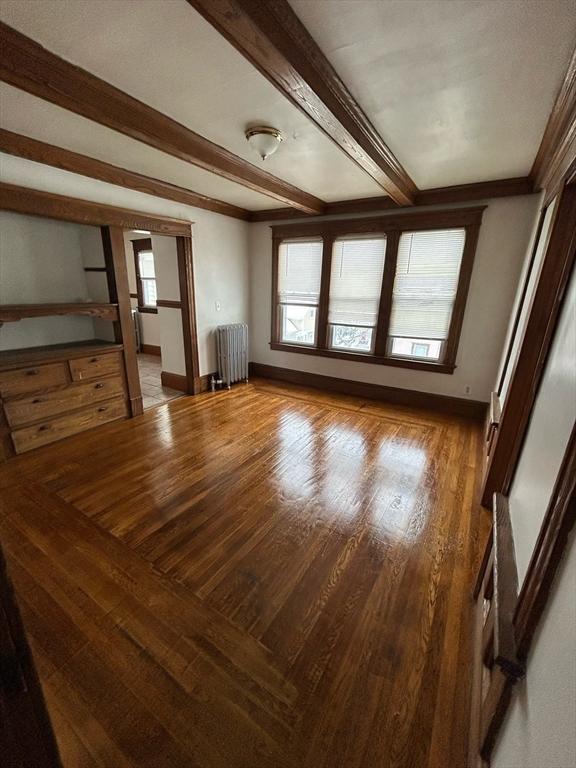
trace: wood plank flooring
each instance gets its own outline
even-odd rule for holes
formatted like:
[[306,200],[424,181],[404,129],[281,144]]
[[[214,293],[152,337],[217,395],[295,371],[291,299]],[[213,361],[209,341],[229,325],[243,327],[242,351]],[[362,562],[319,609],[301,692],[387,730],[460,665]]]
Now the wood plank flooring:
[[175,400],[130,421],[113,424],[10,461],[0,469],[0,533],[66,768],[137,766],[159,768],[465,768],[471,653],[471,580],[485,528],[477,503],[480,426],[469,421],[259,380],[225,392]]

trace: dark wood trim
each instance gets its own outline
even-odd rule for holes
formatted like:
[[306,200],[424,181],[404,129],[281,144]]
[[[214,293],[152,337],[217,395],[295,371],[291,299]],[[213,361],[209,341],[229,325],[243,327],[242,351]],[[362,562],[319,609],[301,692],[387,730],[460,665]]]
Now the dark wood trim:
[[59,303],[8,305],[0,305],[0,322],[15,322],[26,318],[69,315],[80,316],[87,316],[114,321],[118,320],[118,305],[114,303],[87,303]]
[[171,300],[157,299],[157,307],[181,309],[182,307],[182,302],[179,300]]
[[83,69],[68,62],[4,23],[0,23],[0,44],[2,51],[0,78],[7,83],[146,144],[166,153],[309,213],[317,213],[323,210],[323,201],[250,163]]
[[546,252],[532,302],[531,309],[503,407],[500,422],[486,470],[483,493],[483,504],[489,504],[492,494],[497,491],[508,494],[530,418],[561,309],[564,296],[576,258],[576,186],[564,188],[558,202]]
[[157,356],[161,356],[161,347],[157,345],[146,344],[142,343],[140,346],[140,353],[152,355]]
[[126,379],[131,415],[136,416],[143,413],[143,407],[137,360],[135,335],[132,320],[124,237],[122,228],[118,226],[102,226],[101,233],[105,260],[108,271],[108,287],[110,299],[118,303],[118,321],[114,323],[116,341],[123,343],[123,354]]
[[[494,198],[534,194],[535,191],[530,177],[517,178],[467,184],[423,190],[416,195],[414,206],[445,205],[467,202],[477,202]],[[389,197],[376,196],[343,201],[326,203],[323,215],[337,215],[381,213],[390,209],[398,211],[398,207]],[[249,221],[254,222],[263,222],[302,218],[302,214],[292,208],[278,208],[251,212]]]
[[546,203],[558,192],[576,160],[576,48],[573,53],[550,115],[530,175],[536,189],[546,189]]
[[518,177],[489,181],[479,182],[422,190],[417,194],[416,204],[423,206],[428,205],[451,204],[466,202],[473,202],[495,198],[533,194],[535,191],[531,177]]
[[15,594],[2,549],[0,547],[0,649],[1,667],[0,688],[1,736],[3,764],[17,768],[62,768],[57,744],[34,661],[29,645]]
[[0,151],[84,176],[165,199],[185,204],[242,220],[249,220],[250,212],[242,208],[159,179],[154,178],[84,155],[0,128]]
[[474,632],[473,677],[469,736],[468,763],[469,768],[476,768],[488,761],[510,699],[513,683],[525,674],[525,668],[518,655],[513,619],[518,597],[518,583],[512,527],[507,499],[500,494],[493,494],[492,524],[473,592],[474,602]]
[[152,251],[152,243],[151,238],[143,238],[131,240],[133,250],[136,285],[137,289],[136,295],[138,306],[138,311],[141,313],[157,314],[157,306],[144,305],[144,291],[140,269],[139,254],[143,251]]
[[374,355],[379,358],[386,359],[387,351],[388,332],[392,307],[392,300],[397,262],[397,255],[400,235],[399,231],[393,230],[387,233],[386,252],[379,307],[374,351]]
[[161,370],[161,382],[162,386],[177,390],[185,393],[194,394],[189,392],[189,387],[187,375],[178,374]]
[[273,233],[272,240],[272,268],[271,291],[271,342],[280,338],[278,300],[278,279],[279,257],[279,250],[281,238],[275,237]]
[[522,586],[515,617],[516,636],[521,657],[526,659],[533,636],[547,602],[552,584],[566,547],[569,535],[576,521],[576,423],[572,431],[532,556]]
[[190,394],[194,394],[196,389],[195,382],[199,374],[199,363],[198,342],[196,320],[195,293],[193,266],[192,239],[179,237],[176,241],[177,249],[179,284],[180,292],[184,350],[187,384],[186,391]]
[[336,72],[327,58],[301,22],[286,0],[223,0],[219,4],[209,0],[187,0],[201,14],[289,100],[302,111],[352,160],[358,165],[398,203],[411,204],[417,191],[416,186]]
[[481,223],[483,212],[487,206],[477,206],[446,210],[424,211],[416,211],[409,209],[383,214],[377,217],[350,219],[326,220],[315,220],[285,225],[271,226],[274,237],[285,238],[363,233],[384,233],[391,229],[409,230],[430,229],[439,229],[449,227],[462,227]]
[[495,493],[493,503],[493,537],[494,559],[493,580],[494,604],[494,636],[492,656],[494,664],[499,666],[508,677],[518,679],[524,675],[525,670],[518,657],[514,625],[514,616],[518,599],[518,577],[515,556],[515,551],[508,499],[501,494]]
[[529,263],[523,283],[519,300],[508,345],[506,351],[498,384],[497,392],[500,396],[503,387],[515,342],[524,305],[534,266],[546,213],[546,207],[541,209],[535,235],[532,245]]
[[258,363],[250,362],[250,375],[279,380],[302,386],[311,387],[342,394],[388,402],[398,405],[424,409],[482,420],[486,412],[487,404],[482,402],[405,389],[377,385],[340,378],[331,377]]
[[[328,234],[323,240],[322,266],[321,277],[321,285],[318,309],[316,335],[317,349],[324,350],[328,350],[328,346],[329,342],[328,338],[329,330],[328,325],[329,303],[332,257],[334,241],[334,237]],[[279,336],[271,338],[279,340]]]
[[433,373],[453,374],[456,366],[452,364],[420,361],[415,359],[406,359],[398,357],[390,357],[343,351],[331,349],[277,342],[272,341],[269,345],[271,350],[322,357],[345,360],[356,362],[426,371]]
[[466,226],[465,243],[458,280],[458,286],[453,308],[446,344],[444,359],[445,364],[455,365],[467,300],[480,228],[480,223]]
[[69,197],[0,182],[0,210],[7,210],[19,213],[97,226],[116,226],[125,229],[145,229],[159,234],[190,236],[192,222],[159,216]]
[[[272,240],[271,349],[287,352],[441,373],[452,374],[456,367],[456,358],[482,217],[485,206],[444,211],[409,213],[366,219],[342,219],[272,227]],[[387,344],[399,239],[402,231],[444,228],[447,227],[465,227],[466,237],[457,290],[443,362],[432,362],[388,355]],[[387,247],[380,299],[374,354],[369,354],[329,349],[329,323],[328,325],[331,260],[334,240],[337,236],[368,232],[386,234]],[[287,344],[280,339],[277,281],[279,247],[284,239],[303,236],[323,238],[322,273],[316,339],[316,344],[312,346]]]
[[103,267],[84,267],[84,271],[87,272],[92,272],[96,273],[101,272],[106,273],[106,270],[107,271],[105,266],[101,266]]

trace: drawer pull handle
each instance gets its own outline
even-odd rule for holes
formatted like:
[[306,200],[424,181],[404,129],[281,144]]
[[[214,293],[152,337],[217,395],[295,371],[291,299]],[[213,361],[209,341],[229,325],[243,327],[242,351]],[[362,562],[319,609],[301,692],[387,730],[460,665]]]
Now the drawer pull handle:
[[26,375],[29,376],[38,375],[39,373],[39,369],[30,369],[26,371]]
[[92,363],[96,363],[98,362],[98,358],[96,357],[92,357],[94,358],[91,358],[90,362]]
[[95,389],[100,389],[104,387],[104,384],[102,383],[98,383],[95,385]]
[[102,406],[104,407],[98,407],[98,412],[103,412],[107,410],[107,407]]
[[40,432],[45,431],[49,429],[49,426],[47,425],[41,425],[38,429]]

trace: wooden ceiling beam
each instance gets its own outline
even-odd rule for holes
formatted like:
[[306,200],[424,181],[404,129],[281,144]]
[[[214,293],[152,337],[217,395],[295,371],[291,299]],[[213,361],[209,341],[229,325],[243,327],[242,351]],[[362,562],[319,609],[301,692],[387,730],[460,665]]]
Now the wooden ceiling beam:
[[320,213],[325,205],[320,199],[264,171],[99,78],[61,58],[7,25],[0,22],[0,79],[16,87],[178,158],[292,206],[306,213]]
[[413,203],[418,190],[415,184],[384,141],[286,0],[187,0],[190,4],[206,19],[270,81],[294,104],[300,109],[356,163],[377,182],[396,203],[406,205]]
[[[415,206],[456,204],[466,202],[477,202],[485,199],[532,194],[534,190],[532,180],[528,177],[514,178],[437,188],[420,191],[415,198]],[[327,203],[323,215],[334,215],[376,213],[387,210],[398,208],[387,196],[363,198]],[[272,221],[298,218],[302,218],[300,213],[290,208],[279,208],[252,212],[249,220],[253,222]]]
[[237,206],[201,194],[165,181],[146,176],[69,150],[0,128],[0,151],[13,155],[101,181],[131,189],[147,194],[244,220],[249,220],[251,212]]
[[127,229],[141,229],[159,234],[190,237],[192,232],[192,222],[118,207],[70,197],[16,185],[0,182],[0,209],[13,212],[96,226],[115,226]]

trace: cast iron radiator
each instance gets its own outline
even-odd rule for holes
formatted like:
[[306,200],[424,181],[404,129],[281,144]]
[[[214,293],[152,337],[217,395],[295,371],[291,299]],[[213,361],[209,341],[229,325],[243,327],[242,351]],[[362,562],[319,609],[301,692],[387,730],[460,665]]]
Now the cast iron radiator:
[[246,323],[233,324],[218,326],[216,330],[217,354],[219,378],[229,388],[232,383],[239,381],[248,381],[248,327]]

